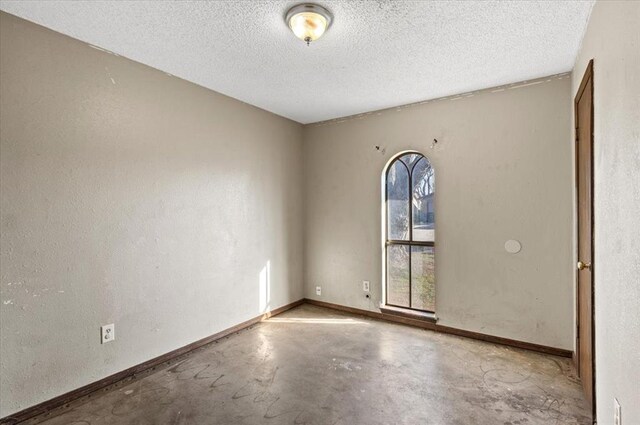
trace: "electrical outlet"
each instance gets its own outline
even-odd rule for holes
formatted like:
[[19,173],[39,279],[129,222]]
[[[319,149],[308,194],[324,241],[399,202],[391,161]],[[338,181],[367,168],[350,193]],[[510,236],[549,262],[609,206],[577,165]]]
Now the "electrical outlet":
[[621,407],[617,399],[615,397],[614,400],[614,425],[622,425],[621,418]]
[[368,292],[369,292],[370,288],[370,282],[366,280],[365,280],[361,283],[363,283],[363,291]]
[[316,286],[316,295],[321,296],[321,286]]
[[115,340],[115,328],[114,324],[110,324],[102,326],[101,327],[101,343],[104,344],[112,341]]

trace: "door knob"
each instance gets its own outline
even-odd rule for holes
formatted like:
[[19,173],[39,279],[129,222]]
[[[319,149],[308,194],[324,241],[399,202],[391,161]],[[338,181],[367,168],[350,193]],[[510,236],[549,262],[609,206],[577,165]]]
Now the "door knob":
[[580,270],[585,270],[583,269],[591,270],[591,264],[590,262],[586,262],[578,261],[577,264],[577,269]]

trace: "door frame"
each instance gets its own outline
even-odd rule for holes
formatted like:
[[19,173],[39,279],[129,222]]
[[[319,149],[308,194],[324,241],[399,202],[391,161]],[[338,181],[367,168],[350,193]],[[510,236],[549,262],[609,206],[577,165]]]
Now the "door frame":
[[[578,130],[579,126],[578,117],[578,103],[588,83],[591,89],[590,126],[590,154],[591,158],[590,175],[591,188],[590,193],[591,225],[591,282],[591,336],[592,380],[592,420],[594,424],[596,420],[596,352],[595,347],[596,343],[595,336],[595,260],[595,242],[594,185],[594,88],[593,58],[588,64],[574,99],[574,134],[575,202],[576,221],[575,226],[575,260],[578,261],[579,241],[579,214],[578,207],[579,171]],[[579,273],[575,271],[575,322],[574,326],[576,347],[573,360],[578,374],[580,370],[579,319],[580,321],[579,282]]]

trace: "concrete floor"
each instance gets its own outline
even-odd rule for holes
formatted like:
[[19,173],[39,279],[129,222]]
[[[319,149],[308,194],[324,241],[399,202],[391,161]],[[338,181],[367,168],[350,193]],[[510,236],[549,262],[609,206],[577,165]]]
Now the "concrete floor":
[[570,365],[570,360],[419,329],[343,314],[309,305],[302,306],[205,347],[149,375],[70,406],[59,415],[43,422],[47,425],[154,424],[434,424],[485,425],[590,424],[589,409]]

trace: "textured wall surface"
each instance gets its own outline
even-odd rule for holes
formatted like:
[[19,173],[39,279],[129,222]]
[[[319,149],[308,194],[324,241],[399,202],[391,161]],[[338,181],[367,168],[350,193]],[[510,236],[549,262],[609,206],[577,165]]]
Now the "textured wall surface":
[[[126,59],[91,48],[85,44],[1,12],[0,17],[0,98],[1,262],[0,417],[104,377],[301,298],[302,261],[301,190],[302,131],[300,125]],[[116,341],[100,345],[99,326],[115,322]]]
[[622,424],[640,424],[640,307],[640,228],[638,221],[640,206],[640,31],[638,25],[640,21],[640,2],[622,1],[596,2],[572,77],[573,82],[572,95],[576,94],[589,60],[594,59],[594,179],[595,249],[594,256],[596,375],[597,424],[602,425],[614,424],[614,398],[618,399],[622,408]]
[[[567,349],[573,349],[572,210],[572,185],[570,133],[568,128],[570,109],[570,77],[565,75],[505,88],[483,91],[467,97],[458,97],[374,113],[346,120],[306,126],[304,130],[306,236],[305,267],[306,297],[376,311],[381,300],[382,276],[381,215],[381,175],[386,163],[400,151],[415,150],[427,155],[436,169],[436,311],[441,324],[494,335]],[[522,242],[522,251],[516,255],[505,253],[504,244],[509,238]],[[361,281],[371,280],[373,300],[366,300]],[[322,286],[322,297],[315,296],[316,285]],[[435,149],[429,148],[434,137],[440,140]],[[374,145],[380,145],[385,153],[375,150]]]
[[336,18],[328,32],[309,48],[295,37],[284,22],[286,10],[301,0],[134,1],[0,1],[0,8],[8,12],[249,103],[304,123],[314,122],[570,71],[594,1],[413,1],[319,0]]

